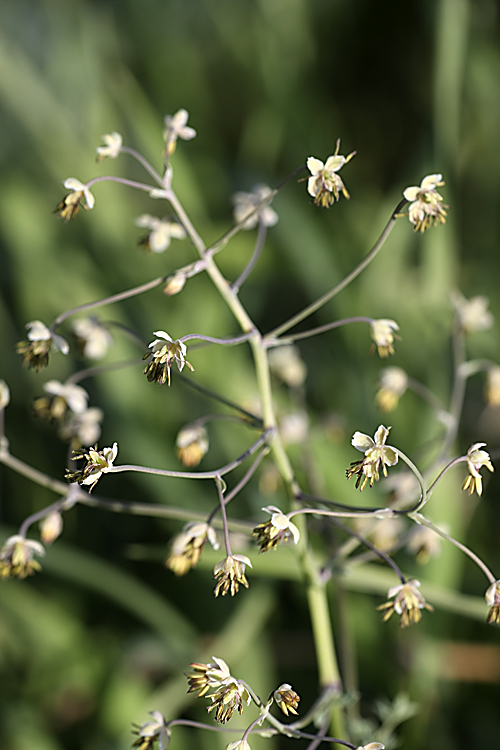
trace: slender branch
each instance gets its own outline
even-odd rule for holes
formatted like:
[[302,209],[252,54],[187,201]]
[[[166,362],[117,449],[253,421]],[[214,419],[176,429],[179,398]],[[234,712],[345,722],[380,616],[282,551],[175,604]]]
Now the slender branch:
[[137,160],[157,183],[163,188],[163,182],[161,177],[158,173],[149,162],[149,161],[138,152],[136,150],[129,147],[124,147],[122,146],[120,150],[122,153],[126,153],[130,155]]
[[376,256],[382,247],[390,233],[398,217],[397,215],[407,202],[404,198],[397,206],[393,212],[390,219],[382,233],[372,249],[360,264],[341,281],[330,290],[290,319],[273,330],[266,335],[266,339],[276,338],[312,314],[323,306],[353,281],[371,262]]
[[155,188],[150,185],[120,177],[109,175],[105,175],[103,176],[99,176],[92,179],[86,183],[86,187],[89,188],[96,184],[100,182],[115,182],[121,184],[125,186],[130,187],[144,191],[149,193]]
[[184,342],[195,339],[205,341],[210,343],[226,345],[234,345],[248,341],[253,335],[252,331],[239,336],[231,338],[218,338],[200,334],[190,334],[180,337],[180,341]]
[[287,344],[291,343],[298,340],[308,338],[351,323],[360,322],[368,323],[370,326],[374,321],[373,319],[365,316],[356,316],[354,317],[348,318],[336,321],[311,329],[287,336],[284,338],[277,339],[273,337],[270,341],[270,347]]
[[229,536],[228,523],[223,492],[223,483],[220,476],[216,476],[215,480],[219,498],[219,504],[223,526],[224,539],[226,554],[229,558],[232,554]]
[[256,243],[251,257],[246,267],[237,279],[231,285],[232,290],[237,294],[243,284],[252,272],[260,257],[265,241],[267,234],[267,226],[260,220],[259,222]]

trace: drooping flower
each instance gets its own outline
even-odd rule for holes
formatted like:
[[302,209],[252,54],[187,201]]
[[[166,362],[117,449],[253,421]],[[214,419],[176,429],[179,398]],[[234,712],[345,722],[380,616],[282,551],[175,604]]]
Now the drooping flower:
[[97,147],[96,149],[97,155],[97,161],[99,162],[107,158],[116,159],[120,153],[123,141],[121,134],[115,131],[110,134],[106,134],[102,136],[102,139],[106,145]]
[[87,404],[89,396],[86,390],[82,387],[73,383],[62,383],[56,380],[51,380],[44,384],[43,389],[50,396],[37,398],[34,402],[33,407],[37,416],[51,420],[61,420],[69,409],[76,414],[82,414],[87,408]]
[[181,534],[174,538],[172,545],[171,553],[164,564],[178,576],[185,575],[191,568],[195,567],[201,556],[205,544],[207,539],[215,550],[219,549],[219,544],[217,539],[217,535],[214,529],[206,523],[190,522],[184,528]]
[[134,725],[133,734],[138,735],[132,746],[140,750],[153,750],[154,744],[158,740],[158,750],[166,750],[170,741],[171,731],[167,725],[164,715],[159,711],[153,711],[149,713],[153,720],[146,722],[141,725]]
[[357,474],[356,487],[363,490],[369,480],[371,488],[375,481],[379,481],[379,472],[381,466],[384,477],[387,477],[387,466],[394,466],[398,461],[399,455],[393,448],[385,445],[390,429],[380,425],[375,434],[374,439],[365,434],[358,432],[354,433],[351,443],[355,448],[365,454],[363,460],[351,463],[351,467],[345,472],[348,479]]
[[243,740],[236,741],[228,744],[226,748],[226,750],[251,750],[250,744],[245,740],[241,739]]
[[485,599],[487,604],[490,608],[487,619],[487,624],[500,624],[500,580],[495,580],[488,588],[485,594]]
[[212,705],[207,707],[207,711],[210,712],[216,708],[215,719],[218,723],[223,724],[227,722],[232,716],[236,709],[242,715],[244,704],[249,705],[251,701],[251,697],[246,687],[242,682],[231,677],[229,677],[212,693],[206,696],[212,700]]
[[288,716],[290,712],[295,715],[299,715],[297,710],[300,700],[300,696],[292,689],[291,685],[284,683],[274,692],[273,696],[275,701],[285,715]]
[[245,575],[245,566],[253,567],[251,562],[247,556],[237,554],[228,556],[214,567],[214,579],[218,579],[214,592],[216,598],[220,593],[223,597],[229,593],[233,596],[238,593],[240,584],[248,589],[248,582]]
[[193,423],[182,428],[179,432],[176,438],[177,455],[185,467],[196,467],[209,450],[209,442],[207,430],[202,424]]
[[3,410],[10,402],[10,390],[6,382],[2,379],[0,379],[0,410]]
[[314,203],[319,206],[326,207],[331,206],[334,202],[339,200],[341,191],[346,199],[350,198],[349,194],[341,178],[337,173],[357,152],[352,152],[346,157],[339,155],[340,141],[338,138],[335,152],[332,156],[328,157],[326,163],[314,157],[307,158],[307,166],[312,175],[308,179],[308,192],[314,199]]
[[59,537],[62,532],[63,526],[63,521],[61,513],[58,511],[54,511],[41,520],[40,525],[40,534],[42,541],[45,545],[50,545]]
[[187,277],[185,273],[181,272],[177,272],[167,278],[165,286],[162,292],[168,296],[173,296],[181,292],[184,287],[186,283]]
[[487,443],[476,443],[471,446],[467,453],[467,464],[469,472],[462,486],[462,490],[468,490],[471,496],[475,490],[480,497],[482,493],[482,478],[479,469],[484,466],[493,473],[494,469],[489,454],[485,451],[480,449]]
[[401,617],[400,624],[402,628],[406,627],[414,623],[420,622],[422,615],[421,610],[425,608],[429,611],[434,611],[433,607],[427,603],[418,589],[420,585],[420,581],[413,579],[403,584],[391,588],[388,592],[389,599],[394,598],[394,601],[389,601],[376,608],[379,610],[386,610],[383,619],[384,622],[388,620],[395,611]]
[[381,743],[377,742],[372,742],[364,746],[360,746],[355,750],[385,750],[385,746]]
[[166,146],[167,154],[170,155],[174,153],[176,146],[177,139],[190,140],[197,136],[196,130],[186,125],[189,117],[187,110],[180,108],[173,116],[167,115],[164,119],[165,127],[163,136],[166,142]]
[[396,367],[389,367],[381,370],[380,381],[380,387],[376,395],[375,399],[378,406],[382,411],[387,412],[394,410],[397,406],[400,398],[404,395],[408,386],[408,377],[406,373],[402,368]]
[[26,538],[20,535],[13,535],[7,539],[0,551],[0,578],[16,577],[23,579],[33,574],[41,569],[41,565],[37,561],[33,559],[35,555],[40,557],[45,555],[44,547],[38,542],[34,540]]
[[233,680],[228,666],[224,660],[213,656],[214,663],[191,663],[190,666],[194,669],[194,673],[186,673],[189,685],[188,693],[197,692],[197,697],[203,697],[211,688],[218,688],[228,680]]
[[423,232],[433,224],[436,226],[438,222],[445,223],[447,213],[445,209],[449,207],[442,203],[443,197],[437,192],[436,188],[444,185],[441,174],[435,174],[425,177],[422,181],[420,187],[413,186],[405,189],[403,193],[404,197],[410,204],[408,212],[410,221],[414,226],[414,230]]
[[[85,210],[93,209],[95,203],[95,199],[89,188],[86,185],[75,178],[68,178],[63,183],[64,187],[72,191],[72,192],[65,196],[61,202],[55,208],[54,213],[58,213],[59,217],[67,222],[72,218],[76,217],[81,204]],[[82,200],[85,202],[82,204]]]
[[495,407],[500,406],[500,366],[496,365],[493,365],[488,368],[485,389],[485,396],[488,404]]
[[255,527],[252,533],[257,537],[257,541],[260,546],[260,553],[265,552],[272,548],[276,551],[278,545],[282,542],[292,540],[296,545],[300,537],[300,533],[296,525],[278,508],[274,506],[268,506],[261,509],[265,512],[271,514],[270,520]]
[[83,446],[89,446],[97,442],[101,434],[101,428],[100,423],[104,416],[103,411],[97,407],[92,407],[79,414],[73,414],[65,421],[60,430],[60,435],[64,440],[75,439]]
[[305,363],[300,356],[298,346],[290,345],[276,347],[270,350],[268,358],[271,371],[274,375],[291,388],[298,387],[304,384],[307,374],[307,368]]
[[166,382],[170,387],[170,368],[175,361],[180,373],[186,364],[191,371],[195,371],[193,367],[185,358],[187,352],[186,345],[180,340],[174,341],[165,331],[155,331],[154,335],[160,337],[148,345],[151,351],[144,355],[143,360],[151,356],[152,360],[143,371],[149,382],[155,382],[160,385]]
[[150,233],[139,242],[144,248],[154,253],[163,253],[169,246],[172,239],[183,239],[187,236],[183,227],[178,222],[167,219],[160,219],[149,214],[143,214],[134,221],[137,226],[150,229]]
[[69,354],[69,346],[67,341],[61,336],[51,331],[39,319],[26,324],[28,341],[19,342],[16,347],[18,353],[23,355],[23,363],[38,372],[49,364],[49,352],[53,349],[64,354]]
[[278,222],[279,218],[275,210],[266,202],[257,212],[257,208],[272,192],[270,187],[261,184],[254,187],[252,192],[238,192],[233,195],[234,210],[233,215],[236,223],[244,222],[241,228],[244,230],[250,230],[256,227],[259,222],[266,227],[272,227]]
[[460,292],[455,292],[452,296],[452,302],[456,310],[458,324],[465,335],[481,331],[489,330],[494,325],[494,317],[490,310],[488,310],[489,300],[486,296],[480,295],[467,299]]
[[412,531],[406,547],[409,552],[416,555],[416,559],[418,563],[423,564],[427,563],[432,558],[438,556],[441,550],[441,537],[434,531],[430,528],[423,525],[416,525]]
[[97,318],[90,317],[76,319],[73,323],[72,326],[78,348],[84,356],[90,359],[102,359],[107,353],[110,346],[113,342],[113,338],[107,328]]
[[394,320],[388,319],[380,319],[378,320],[373,320],[371,324],[371,336],[374,343],[372,347],[372,351],[377,348],[379,355],[382,359],[394,354],[393,342],[397,337],[393,332],[399,330],[399,326]]
[[116,458],[118,451],[118,445],[116,441],[111,448],[104,448],[100,451],[97,451],[97,445],[92,448],[87,452],[83,450],[77,450],[72,452],[76,459],[85,458],[87,462],[83,468],[74,472],[67,471],[65,478],[72,483],[77,482],[81,485],[90,485],[90,493],[102,474],[107,473],[113,469],[113,463]]

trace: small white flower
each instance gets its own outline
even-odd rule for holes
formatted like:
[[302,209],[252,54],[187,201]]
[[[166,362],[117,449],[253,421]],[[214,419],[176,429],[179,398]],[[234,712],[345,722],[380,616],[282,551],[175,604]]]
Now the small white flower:
[[40,525],[40,535],[42,540],[45,545],[50,545],[59,537],[62,532],[63,526],[63,522],[61,513],[57,511],[54,511],[41,520]]
[[116,159],[119,155],[121,150],[123,140],[121,134],[115,131],[114,133],[102,135],[102,139],[106,145],[97,147],[96,149],[97,155],[97,161],[101,161],[106,158]]
[[303,443],[307,439],[309,426],[308,416],[306,411],[299,411],[283,415],[279,420],[279,430],[284,445],[290,445]]
[[234,210],[233,214],[236,223],[244,222],[241,228],[245,230],[253,229],[259,222],[267,227],[272,227],[278,222],[279,218],[276,212],[268,203],[263,205],[257,212],[256,209],[259,204],[272,193],[271,188],[262,184],[254,187],[252,192],[238,192],[233,195]]
[[278,545],[284,541],[293,540],[294,544],[297,544],[300,538],[300,533],[297,527],[280,509],[275,506],[268,506],[261,509],[265,512],[271,514],[271,520],[259,525],[253,530],[253,534],[257,537],[257,541],[260,546],[260,552],[265,552],[272,548],[276,550]]
[[251,562],[247,556],[237,554],[228,556],[214,567],[214,578],[219,579],[214,590],[214,594],[216,597],[220,594],[225,595],[229,593],[233,596],[238,592],[240,584],[248,588],[248,582],[245,575],[245,570],[246,566],[252,567]]
[[73,383],[64,384],[56,380],[51,380],[44,384],[43,388],[45,392],[63,399],[67,405],[75,414],[80,414],[87,410],[87,403],[89,396],[84,388]]
[[397,406],[399,399],[403,396],[407,389],[408,385],[408,377],[406,373],[402,368],[396,367],[389,367],[381,370],[380,383],[380,387],[376,395],[376,402],[380,409],[387,412],[393,410]]
[[61,428],[61,437],[64,439],[76,438],[82,446],[89,446],[94,444],[98,441],[101,434],[101,428],[100,424],[104,415],[102,410],[97,407],[92,407],[79,414],[73,414]]
[[482,493],[482,478],[479,469],[484,466],[493,473],[494,469],[489,454],[485,451],[480,449],[487,443],[476,443],[471,446],[467,453],[467,464],[469,472],[462,486],[462,490],[468,489],[470,496],[475,490],[480,497]]
[[452,301],[456,309],[458,322],[463,332],[467,334],[488,330],[494,325],[494,317],[488,309],[489,301],[487,297],[482,295],[476,296],[468,300],[459,293],[452,294]]
[[7,539],[0,551],[0,578],[4,578],[12,576],[16,576],[23,579],[41,569],[40,563],[33,559],[35,555],[40,557],[45,555],[44,547],[38,542],[31,539],[27,539],[20,535],[13,535]]
[[500,366],[496,365],[493,365],[487,369],[487,378],[485,386],[485,395],[488,405],[497,407],[500,406]]
[[154,216],[148,214],[144,214],[135,219],[135,224],[140,227],[144,227],[150,229],[151,231],[147,238],[140,243],[143,244],[154,253],[162,253],[169,247],[172,238],[179,239],[183,239],[187,236],[184,228],[177,222],[166,219],[162,220]]
[[[138,735],[138,739],[133,743],[133,747],[145,748],[147,750],[152,750],[154,741],[158,740],[158,750],[166,750],[170,740],[171,730],[166,724],[165,716],[159,711],[153,711],[148,714],[154,719],[139,726],[135,725],[138,728],[133,732]],[[151,740],[145,744],[143,740]]]
[[394,598],[393,602],[389,601],[376,608],[379,610],[386,610],[383,619],[384,622],[388,620],[394,612],[401,616],[400,626],[403,628],[415,623],[420,622],[422,616],[421,611],[424,608],[429,611],[433,611],[433,607],[427,603],[417,588],[421,586],[420,581],[413,579],[392,588],[388,591],[388,599]]
[[339,200],[341,191],[345,198],[349,199],[349,194],[341,178],[337,173],[357,152],[352,152],[346,157],[339,155],[340,139],[338,139],[334,155],[328,157],[326,163],[314,157],[307,158],[307,166],[311,174],[308,180],[308,191],[310,195],[314,197],[314,204],[324,207],[330,207],[334,202]]
[[365,453],[364,460],[357,462],[353,462],[346,473],[348,479],[357,474],[356,489],[361,485],[360,489],[363,490],[369,480],[371,488],[374,482],[379,480],[379,472],[381,466],[384,477],[387,477],[387,466],[394,466],[398,461],[399,455],[393,448],[385,445],[390,429],[380,425],[375,434],[374,439],[363,433],[355,432],[350,443],[358,450]]
[[104,357],[113,341],[112,337],[107,328],[103,325],[95,318],[91,317],[77,319],[73,322],[72,327],[84,356],[90,359],[100,359]]
[[385,746],[381,743],[377,742],[373,742],[364,746],[360,746],[355,750],[385,750]]
[[203,425],[194,423],[194,424],[187,425],[180,430],[176,438],[177,455],[185,467],[196,467],[209,450],[209,442],[207,430]]
[[485,598],[487,605],[491,608],[488,614],[487,621],[488,624],[500,624],[500,580],[495,580],[488,588],[485,594]]
[[0,410],[5,408],[10,402],[10,390],[6,382],[2,379],[0,382]]
[[190,114],[184,109],[179,109],[173,116],[167,115],[164,119],[165,126],[164,135],[167,145],[167,152],[170,156],[175,150],[177,139],[190,140],[197,136],[196,130],[186,125]]
[[66,179],[63,183],[64,187],[71,190],[76,194],[81,194],[78,200],[81,201],[82,195],[85,200],[84,208],[88,209],[92,209],[95,204],[95,199],[89,188],[79,180],[71,177]]
[[410,204],[408,213],[410,221],[414,226],[415,231],[424,231],[433,223],[435,227],[438,222],[445,223],[447,214],[442,196],[437,192],[436,188],[445,184],[442,180],[442,174],[435,174],[427,176],[423,179],[420,187],[413,186],[406,189],[403,193],[404,197]]
[[251,748],[249,744],[246,740],[240,740],[228,744],[226,748],[226,750],[251,750]]
[[304,384],[307,374],[307,368],[300,355],[299,349],[292,344],[278,347],[271,349],[268,356],[271,372],[284,383],[290,387],[298,387]]
[[145,355],[143,360],[151,356],[152,360],[147,366],[144,371],[149,382],[155,382],[161,385],[167,382],[170,387],[170,368],[175,361],[180,373],[186,364],[193,371],[195,370],[185,358],[187,352],[186,345],[180,340],[175,341],[164,331],[156,331],[153,335],[161,337],[153,341],[148,347],[152,351]]
[[67,471],[65,478],[72,482],[77,482],[82,485],[90,485],[89,493],[103,474],[113,470],[113,463],[116,458],[118,451],[118,445],[116,441],[111,448],[105,448],[100,451],[97,450],[97,446],[88,450],[88,452],[81,450],[74,451],[73,455],[78,458],[86,458],[86,463],[84,467],[74,472]]
[[44,341],[51,341],[51,347],[65,354],[69,354],[69,344],[63,337],[50,331],[43,322],[37,320],[27,323],[25,327],[28,329],[27,337],[31,342]]
[[166,567],[168,568],[178,576],[182,576],[188,573],[191,568],[195,567],[201,556],[205,544],[208,539],[214,550],[218,550],[219,546],[217,535],[214,529],[206,523],[196,522],[191,522],[186,525],[181,533],[173,540],[171,552],[165,563]]
[[371,321],[371,337],[374,342],[373,351],[377,347],[378,353],[381,358],[385,358],[390,355],[394,354],[393,342],[395,338],[399,338],[393,332],[399,330],[399,326],[394,320],[388,319],[379,319]]

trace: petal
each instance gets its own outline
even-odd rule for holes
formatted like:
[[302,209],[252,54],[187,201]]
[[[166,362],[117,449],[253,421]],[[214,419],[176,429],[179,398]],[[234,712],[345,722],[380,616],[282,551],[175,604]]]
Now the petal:
[[356,431],[352,438],[351,443],[354,447],[360,451],[365,452],[371,448],[375,448],[375,443],[371,437],[363,433]]
[[385,445],[386,440],[389,434],[391,427],[387,428],[381,424],[377,430],[374,437],[375,443],[378,447]]
[[399,457],[398,453],[391,448],[385,447],[383,450],[383,461],[386,465],[391,466],[397,464]]
[[169,342],[173,343],[173,339],[164,331],[157,331],[153,332],[153,335],[157,336]]
[[44,391],[53,395],[60,396],[64,388],[63,384],[59,381],[55,380],[47,381],[43,386]]
[[149,214],[143,214],[136,218],[134,222],[136,226],[145,228],[156,229],[161,220]]
[[232,555],[233,559],[245,565],[247,565],[252,568],[253,567],[251,562],[249,558],[243,555],[235,554],[237,555]]
[[51,333],[42,321],[36,320],[28,323],[25,326],[28,331],[27,338],[31,341],[48,340],[53,337]]
[[57,334],[53,333],[52,336],[52,345],[58,350],[62,353],[66,355],[69,353],[70,349],[68,342],[61,336]]
[[70,178],[66,179],[63,183],[64,187],[76,191],[80,191],[85,192],[85,186],[82,182],[75,178]]
[[95,204],[95,198],[88,187],[84,187],[84,193],[86,204],[89,209],[93,208]]
[[335,155],[328,157],[328,158],[325,164],[325,172],[335,172],[339,170],[345,163],[345,157],[340,155]]
[[309,157],[307,160],[307,167],[313,176],[317,174],[321,170],[324,168],[324,163],[320,160],[314,157]]
[[417,200],[419,191],[420,191],[420,188],[416,187],[415,185],[404,190],[403,195],[406,200],[410,202]]
[[431,190],[435,190],[436,186],[442,182],[442,174],[434,174],[425,177],[422,181],[420,189],[425,192]]

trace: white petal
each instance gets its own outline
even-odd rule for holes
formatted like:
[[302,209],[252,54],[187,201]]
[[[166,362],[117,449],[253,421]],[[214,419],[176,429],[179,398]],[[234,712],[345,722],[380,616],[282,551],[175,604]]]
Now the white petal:
[[324,168],[324,163],[320,160],[314,157],[309,157],[307,160],[307,167],[314,177],[318,172]]
[[371,437],[365,434],[356,431],[352,438],[351,443],[354,447],[360,451],[365,452],[371,448],[375,448],[375,443]]

